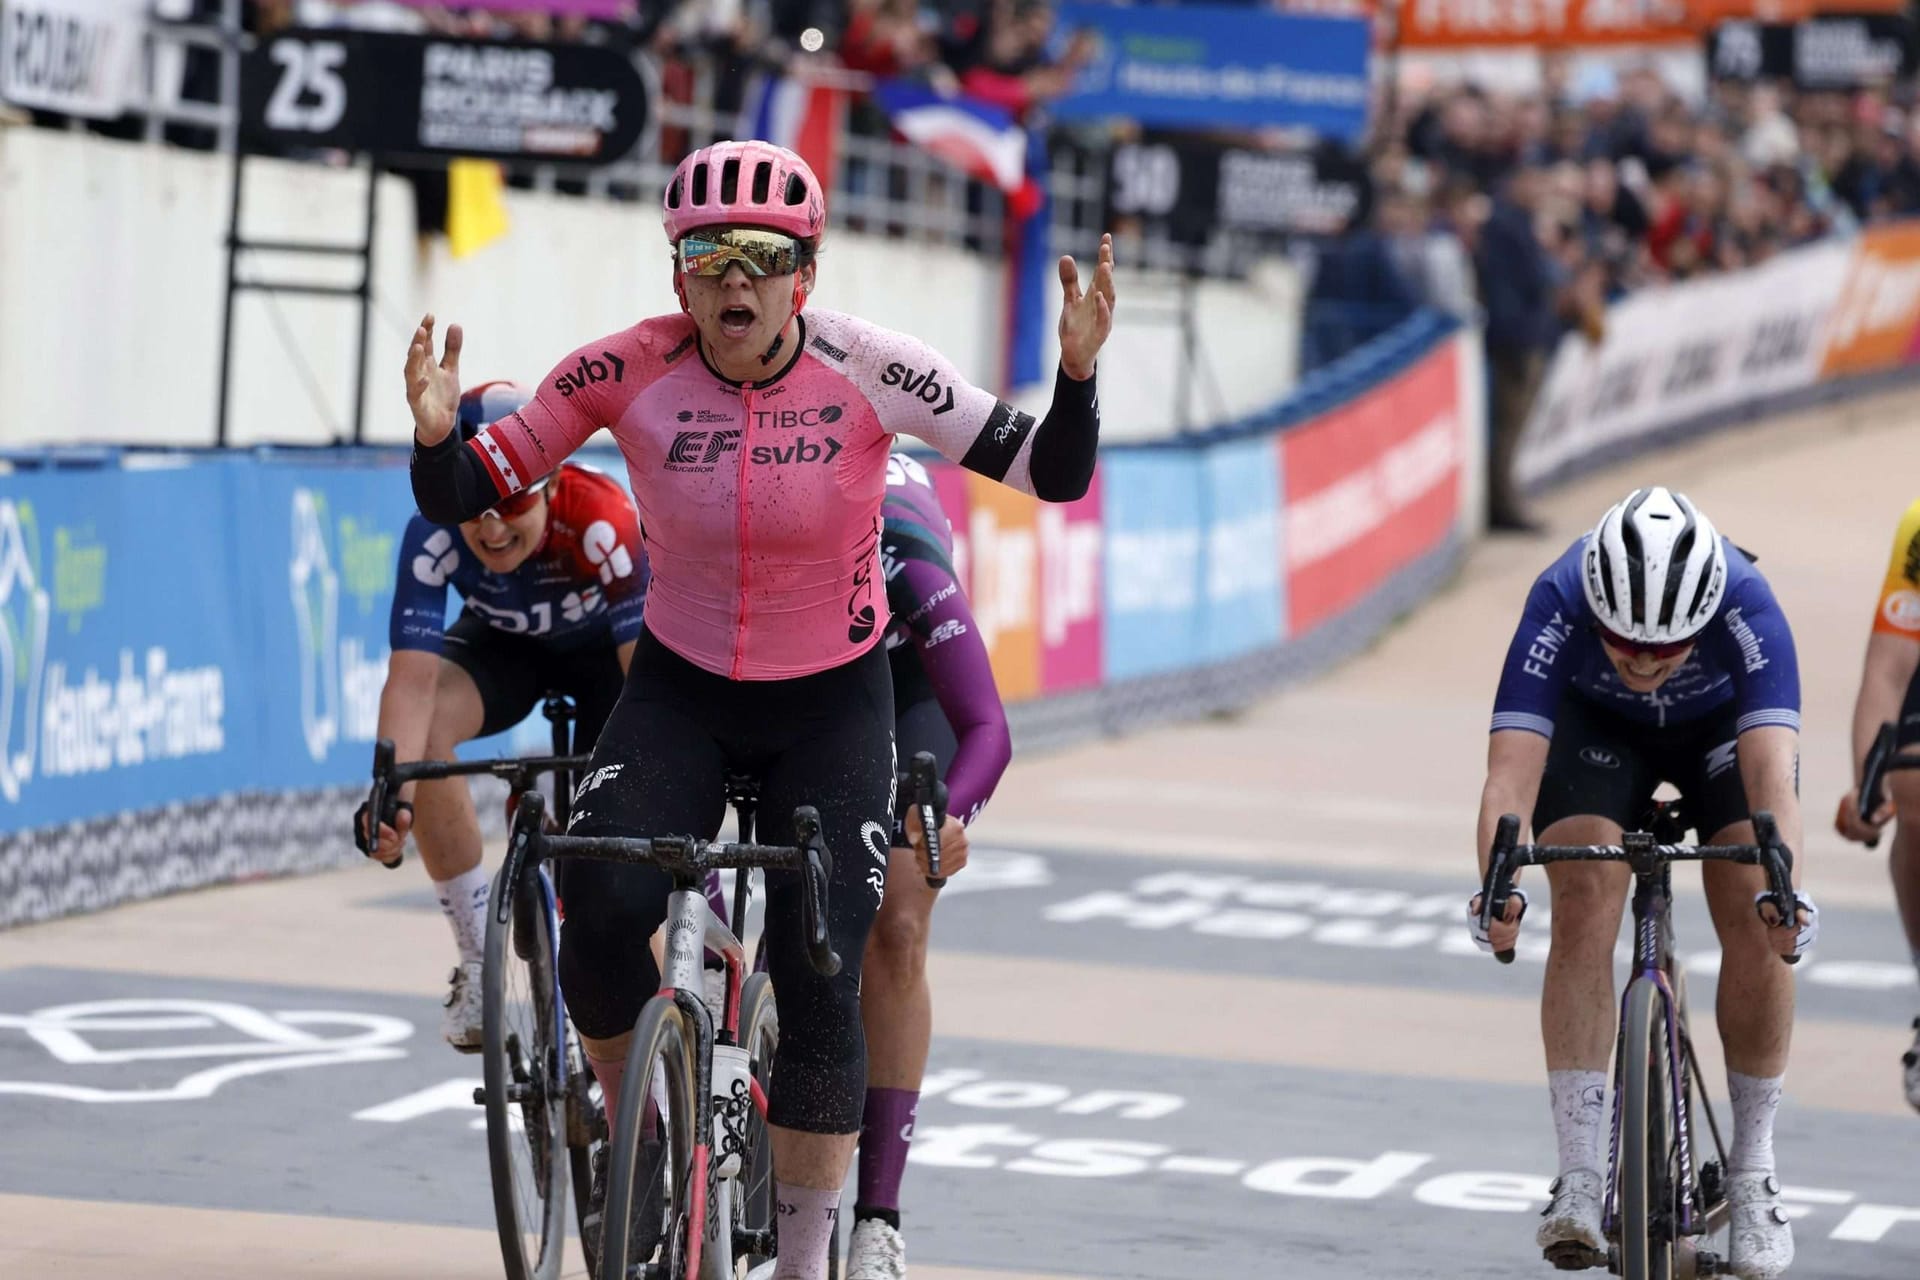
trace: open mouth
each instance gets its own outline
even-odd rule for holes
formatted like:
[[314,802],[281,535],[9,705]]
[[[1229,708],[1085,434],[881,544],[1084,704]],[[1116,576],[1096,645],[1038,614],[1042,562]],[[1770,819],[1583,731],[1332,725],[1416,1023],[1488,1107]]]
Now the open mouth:
[[743,338],[750,333],[756,320],[754,312],[748,307],[735,305],[723,308],[719,314],[719,321],[722,331],[727,337],[736,339]]
[[484,538],[480,539],[480,545],[483,550],[491,554],[499,555],[511,550],[518,540],[517,535],[508,529],[498,541]]

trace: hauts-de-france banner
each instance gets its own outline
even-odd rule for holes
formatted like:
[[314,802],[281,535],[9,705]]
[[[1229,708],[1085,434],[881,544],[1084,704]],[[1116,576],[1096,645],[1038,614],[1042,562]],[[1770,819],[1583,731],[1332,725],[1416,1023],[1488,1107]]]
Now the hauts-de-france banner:
[[1354,142],[1365,134],[1369,101],[1370,24],[1363,18],[1296,15],[1260,8],[1196,5],[1130,7],[1082,0],[1060,6],[1058,22],[1064,31],[1092,31],[1097,37],[1097,53],[1081,72],[1072,92],[1051,105],[1051,115],[1062,121],[1121,118],[1160,128],[1303,128],[1321,136]]

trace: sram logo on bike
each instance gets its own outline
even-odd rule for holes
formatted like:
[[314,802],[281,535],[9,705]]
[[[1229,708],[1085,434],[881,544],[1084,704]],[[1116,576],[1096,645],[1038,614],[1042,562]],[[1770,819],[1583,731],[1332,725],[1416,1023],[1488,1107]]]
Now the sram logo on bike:
[[931,371],[923,374],[897,362],[887,364],[882,379],[883,385],[896,387],[930,405],[937,406],[932,410],[936,417],[954,408],[954,396],[951,386],[940,383]]
[[722,455],[738,449],[741,432],[737,430],[713,431],[688,431],[678,433],[669,449],[665,469],[674,472],[711,472]]
[[824,443],[816,443],[801,435],[787,445],[755,445],[751,451],[751,461],[756,465],[778,465],[822,463],[831,463],[843,447],[835,438],[825,436]]
[[555,381],[555,387],[564,398],[569,398],[577,391],[584,390],[587,386],[611,380],[618,383],[623,380],[624,362],[612,352],[603,350],[599,359],[581,356],[573,370],[561,372]]

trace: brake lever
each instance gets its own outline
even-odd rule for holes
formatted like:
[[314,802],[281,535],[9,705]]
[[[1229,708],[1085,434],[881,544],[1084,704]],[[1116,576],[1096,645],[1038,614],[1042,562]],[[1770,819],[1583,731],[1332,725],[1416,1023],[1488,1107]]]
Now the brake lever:
[[[1753,814],[1756,843],[1762,850],[1762,859],[1769,884],[1768,900],[1773,904],[1779,923],[1768,927],[1792,929],[1797,933],[1800,901],[1791,881],[1792,851],[1780,840],[1777,824],[1771,812],[1763,810]],[[1798,954],[1789,954],[1782,957],[1789,965],[1797,965],[1802,957]]]
[[794,844],[803,851],[803,921],[810,961],[815,971],[826,977],[836,976],[842,968],[842,958],[833,950],[828,927],[827,911],[832,869],[832,857],[823,840],[818,812],[812,806],[801,806],[794,811]]
[[[366,833],[367,842],[362,851],[371,854],[378,843],[378,827],[388,822],[386,809],[390,786],[390,777],[395,765],[395,743],[389,739],[380,739],[375,743],[372,774],[373,781],[369,799],[367,820],[370,828]],[[389,871],[398,869],[404,860],[403,852],[390,861],[377,858],[373,859]],[[398,816],[397,806],[394,817]]]
[[[1510,861],[1518,840],[1519,820],[1518,815],[1504,814],[1499,820],[1491,849],[1487,876],[1483,886],[1480,923],[1483,933],[1488,933],[1496,920],[1503,921],[1509,900],[1512,880]],[[1502,965],[1510,965],[1515,960],[1515,949],[1494,952],[1496,958]]]
[[945,885],[947,877],[941,873],[941,854],[940,833],[946,817],[948,790],[938,773],[938,764],[932,753],[923,751],[915,754],[910,763],[909,780],[928,853],[928,871],[926,882],[929,888],[938,890]]

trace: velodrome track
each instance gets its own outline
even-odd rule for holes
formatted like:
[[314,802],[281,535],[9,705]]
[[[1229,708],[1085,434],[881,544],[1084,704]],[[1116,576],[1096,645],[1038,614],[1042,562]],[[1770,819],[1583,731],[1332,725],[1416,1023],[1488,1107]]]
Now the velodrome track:
[[[1254,703],[1239,715],[1016,760],[937,919],[933,970],[938,1036],[907,1188],[910,1257],[920,1280],[1268,1276],[1316,1280],[1545,1276],[1530,1239],[1554,1161],[1536,1019],[1542,920],[1529,919],[1532,953],[1505,969],[1472,951],[1461,922],[1491,689],[1527,584],[1545,562],[1632,483],[1656,479],[1689,491],[1730,535],[1757,552],[1794,622],[1805,687],[1806,878],[1825,912],[1822,950],[1799,969],[1800,1019],[1776,1150],[1798,1219],[1799,1277],[1906,1280],[1920,1274],[1920,1122],[1900,1097],[1897,1060],[1920,1000],[1892,912],[1882,860],[1830,834],[1859,660],[1892,529],[1920,474],[1920,393],[1854,402],[1723,436],[1576,483],[1545,500],[1550,536],[1483,543],[1451,589],[1322,680]],[[479,1113],[468,1100],[480,1066],[438,1042],[438,1002],[452,950],[421,874],[413,866],[225,888],[0,934],[0,1277],[437,1279],[499,1276]],[[1695,949],[1693,993],[1714,1092],[1723,1096],[1710,1022],[1712,944],[1694,875],[1682,874],[1681,944]],[[98,1001],[177,1002],[83,1015],[89,1027],[60,1032],[58,1007]]]

